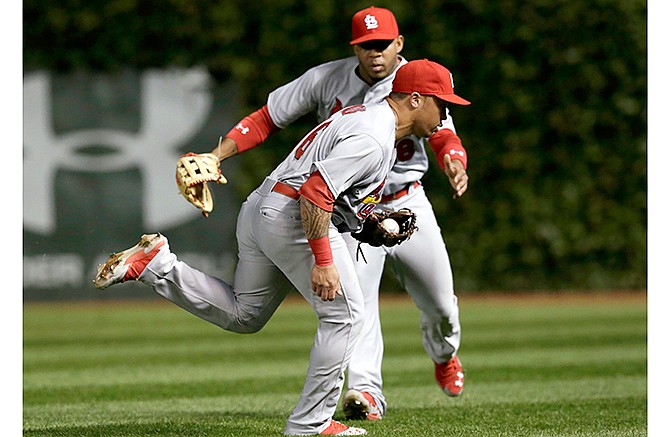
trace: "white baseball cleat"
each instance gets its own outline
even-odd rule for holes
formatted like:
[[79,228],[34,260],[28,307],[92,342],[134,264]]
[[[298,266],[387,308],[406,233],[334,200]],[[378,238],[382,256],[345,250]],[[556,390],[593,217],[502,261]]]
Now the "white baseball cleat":
[[96,288],[103,289],[108,287],[113,284],[125,282],[131,280],[137,280],[148,264],[158,253],[161,248],[167,243],[167,239],[159,233],[142,235],[139,243],[132,247],[124,251],[112,254],[106,262],[98,266],[96,276],[93,281]]
[[367,392],[363,392],[352,389],[350,389],[345,394],[343,398],[343,410],[345,417],[349,420],[382,420],[382,415],[373,397]]
[[318,435],[322,435],[347,436],[354,435],[365,435],[367,434],[366,430],[362,428],[350,427],[332,419],[331,420],[329,426]]

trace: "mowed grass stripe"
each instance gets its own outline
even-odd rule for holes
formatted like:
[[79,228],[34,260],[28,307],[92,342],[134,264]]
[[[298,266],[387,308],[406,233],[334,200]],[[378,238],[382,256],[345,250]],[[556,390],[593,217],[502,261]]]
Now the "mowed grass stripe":
[[[476,405],[515,404],[522,398],[526,404],[544,403],[554,401],[566,401],[631,398],[644,399],[644,390],[640,390],[640,384],[644,385],[644,377],[604,377],[600,378],[586,378],[576,381],[546,381],[528,385],[521,381],[514,383],[474,383],[460,398],[451,399],[438,392],[433,385],[412,385],[412,391],[389,388],[386,394],[390,405],[401,406],[403,410],[421,409],[439,406],[446,408],[465,407],[469,404]],[[220,390],[223,395],[209,396],[200,391],[198,397],[188,390],[181,391],[176,389],[161,399],[99,400],[81,402],[81,398],[66,402],[62,399],[49,405],[29,405],[24,408],[24,415],[29,416],[34,412],[40,412],[39,416],[46,419],[40,426],[46,426],[53,418],[70,417],[83,424],[95,417],[111,421],[120,412],[128,411],[124,420],[135,420],[141,417],[153,417],[160,411],[159,416],[168,417],[173,412],[210,411],[222,414],[240,412],[258,405],[273,411],[289,413],[298,393],[291,395],[285,391],[274,392],[270,389],[264,397],[248,392],[242,387],[221,386]],[[36,419],[34,426],[40,421]]]
[[172,397],[159,400],[137,400],[78,402],[55,404],[49,406],[25,407],[24,415],[30,416],[33,411],[39,412],[39,417],[32,415],[35,419],[27,425],[31,428],[40,428],[57,425],[73,426],[71,425],[85,426],[102,422],[109,423],[147,422],[154,421],[159,418],[171,418],[176,414],[181,415],[193,413],[209,413],[223,415],[263,410],[262,415],[272,416],[282,414],[288,415],[297,400],[299,393],[269,393],[262,397],[246,394],[242,390],[233,394],[221,396],[205,396],[195,399],[191,397],[180,398]]
[[[51,369],[55,366],[67,368],[71,370],[101,366],[142,366],[161,362],[167,356],[173,364],[188,363],[197,364],[223,360],[234,362],[243,361],[258,355],[258,350],[266,350],[276,345],[279,340],[248,336],[245,342],[230,342],[228,336],[234,334],[225,334],[222,330],[223,337],[215,341],[195,341],[191,342],[179,341],[148,342],[143,345],[118,343],[95,347],[91,346],[70,345],[59,348],[50,347],[46,348],[28,347],[23,351],[27,362],[23,370],[38,371]],[[308,351],[312,343],[312,333],[285,338],[281,342],[283,347],[274,354],[273,358],[279,360],[290,360],[298,354]]]
[[[33,369],[29,372],[31,376],[24,386],[26,396],[30,398],[32,392],[38,393],[45,388],[64,387],[69,390],[79,386],[97,386],[134,385],[139,380],[154,384],[164,384],[176,381],[183,385],[196,386],[202,384],[246,384],[251,380],[261,380],[294,377],[301,377],[307,365],[307,354],[303,350],[301,359],[297,356],[286,358],[273,354],[272,361],[261,361],[252,366],[247,365],[255,356],[222,357],[216,360],[205,360],[200,356],[193,356],[178,360],[171,354],[167,354],[159,360],[141,360],[137,360],[120,365],[107,361],[82,369],[67,367],[38,371]],[[556,348],[526,351],[523,355],[512,353],[465,353],[461,355],[468,379],[483,380],[512,380],[516,379],[535,380],[559,378],[563,379],[606,374],[625,375],[645,374],[646,369],[646,347],[640,345],[629,349],[625,355],[619,349],[610,347],[590,348],[586,351],[581,348],[572,349]],[[384,364],[385,381],[392,383],[396,380],[410,382],[416,376],[418,382],[432,381],[432,362],[420,353],[410,354],[387,353]],[[243,369],[237,369],[241,362]]]
[[[498,407],[487,405],[461,408],[457,405],[446,410],[442,407],[431,407],[408,411],[395,411],[392,418],[388,417],[379,422],[367,422],[363,424],[371,436],[399,437],[416,436],[486,436],[509,437],[527,436],[634,437],[647,435],[644,423],[644,405],[629,399],[618,399],[609,401],[596,400],[592,401],[535,404],[530,411],[525,404],[508,404]],[[175,414],[168,418],[157,417],[153,420],[145,418],[135,421],[112,423],[101,422],[85,426],[78,425],[68,426],[57,425],[23,432],[25,436],[157,436],[203,436],[207,435],[228,436],[279,436],[284,421],[275,419],[272,415],[260,411],[254,414],[243,413],[195,412],[187,414]],[[418,426],[426,422],[430,426]],[[617,413],[625,410],[627,415]]]
[[[24,406],[37,405],[75,403],[83,399],[92,399],[96,401],[146,400],[179,397],[185,398],[206,397],[215,397],[223,394],[243,392],[247,395],[273,393],[300,392],[304,379],[302,375],[288,375],[281,378],[252,378],[235,380],[214,378],[195,381],[120,383],[106,385],[88,384],[36,388],[24,390]],[[528,388],[538,390],[541,394],[548,386],[557,385],[559,389],[554,393],[562,393],[562,388],[575,384],[591,384],[592,393],[608,388],[609,392],[627,396],[633,393],[644,396],[646,387],[646,376],[640,376],[640,368],[636,366],[626,373],[602,367],[594,369],[583,367],[570,369],[571,373],[565,371],[526,369],[516,374],[509,374],[503,369],[494,376],[483,374],[477,374],[468,378],[468,391],[480,395],[490,389],[494,392],[499,391],[494,387],[504,387],[504,395],[509,398],[509,390],[528,393]],[[436,389],[436,383],[423,375],[405,377],[400,373],[394,372],[386,377],[386,387],[403,386],[412,386],[413,390],[426,389],[427,394],[440,399],[444,396]],[[387,389],[387,396],[391,396],[393,389]],[[470,398],[472,394],[468,393],[464,398]],[[583,390],[577,390],[581,397]],[[491,394],[487,394],[484,399],[488,399]]]
[[[169,303],[140,301],[120,304],[83,304],[74,307],[70,304],[32,304],[24,305],[23,317],[24,335],[24,345],[29,346],[62,346],[74,343],[99,345],[111,341],[123,340],[127,345],[136,342],[145,342],[149,339],[158,340],[188,341],[208,339],[213,340],[220,338],[222,330],[184,311]],[[272,338],[288,337],[307,331],[314,331],[316,320],[309,305],[305,302],[292,300],[281,306],[262,332],[256,335]],[[282,330],[266,329],[283,323]],[[53,329],[56,324],[60,329]]]
[[43,405],[56,402],[63,403],[76,403],[82,399],[93,399],[98,402],[102,401],[147,400],[175,398],[215,397],[230,393],[236,394],[243,393],[249,395],[271,393],[299,393],[304,382],[304,372],[300,375],[288,375],[281,378],[273,377],[239,379],[235,380],[214,378],[208,379],[166,382],[117,383],[108,385],[90,384],[74,385],[24,390],[24,405]]
[[[174,364],[184,363],[199,364],[222,360],[229,362],[238,362],[246,360],[257,355],[259,350],[266,350],[276,344],[278,340],[270,340],[251,336],[242,344],[238,342],[231,342],[225,337],[216,341],[180,343],[176,342],[154,342],[141,346],[108,345],[96,347],[72,346],[57,348],[42,348],[30,347],[24,349],[25,371],[51,370],[55,367],[61,367],[73,370],[101,366],[141,366],[161,362],[164,357],[170,357],[170,362]],[[568,351],[568,357],[583,350],[595,348],[606,354],[613,350],[618,351],[623,347],[630,347],[630,353],[637,356],[641,354],[646,355],[646,348],[639,346],[646,343],[646,335],[629,332],[604,338],[600,335],[586,336],[582,330],[582,335],[558,339],[553,338],[549,335],[529,341],[509,338],[494,342],[470,342],[462,348],[463,353],[475,353],[482,349],[490,356],[495,353],[505,357],[522,351],[529,354],[528,359],[559,351]],[[296,337],[290,337],[281,342],[283,347],[273,355],[273,360],[290,360],[311,348],[311,336],[306,334]],[[395,336],[393,344],[386,347],[386,356],[420,353],[422,349],[415,344],[420,341],[419,335],[407,335],[388,333]]]
[[[110,365],[106,360],[84,369],[66,367],[24,371],[24,389],[46,387],[99,384],[104,385],[132,382],[141,379],[157,383],[176,380],[209,380],[214,376],[226,380],[234,381],[258,376],[273,377],[290,376],[303,374],[308,364],[308,347],[291,358],[276,358],[265,349],[265,360],[258,360],[256,355],[228,357],[206,362],[193,355],[191,362],[176,361],[168,354],[159,359],[143,360],[139,363],[128,361],[122,365]],[[484,373],[488,369],[500,369],[504,372],[516,368],[522,372],[534,369],[547,369],[548,374],[562,368],[574,373],[576,368],[601,367],[605,364],[614,371],[622,371],[631,361],[638,370],[646,370],[646,346],[626,347],[626,354],[622,354],[621,349],[614,347],[587,348],[580,346],[571,348],[529,349],[523,355],[513,351],[492,353],[484,352],[463,352],[461,358],[466,372],[469,376],[474,372]],[[427,374],[431,378],[432,364],[429,358],[422,353],[402,354],[386,352],[383,369],[391,376],[394,372]]]
[[[365,423],[370,435],[389,436],[476,436],[517,437],[521,436],[544,437],[638,437],[647,435],[645,421],[646,410],[644,400],[627,398],[618,399],[600,399],[569,401],[528,403],[480,404],[475,405],[455,403],[447,407],[439,406],[428,407],[417,410],[408,410],[397,411],[394,419],[371,424]],[[423,423],[433,417],[429,429],[415,427],[417,422]]]
[[[60,363],[72,366],[94,364],[99,360],[127,360],[127,355],[137,356],[138,351],[151,360],[155,356],[170,353],[176,355],[201,356],[205,359],[215,359],[219,354],[232,357],[243,356],[246,352],[255,353],[258,348],[266,348],[281,338],[284,350],[290,355],[311,344],[311,337],[299,335],[313,333],[314,324],[304,325],[304,329],[297,329],[294,322],[279,316],[275,324],[276,330],[269,329],[258,334],[243,336],[228,333],[208,325],[206,329],[196,330],[187,336],[182,329],[175,328],[175,323],[171,323],[172,335],[160,326],[135,332],[128,328],[126,333],[117,332],[116,336],[98,334],[99,331],[123,330],[127,323],[122,323],[117,319],[111,327],[101,324],[84,338],[61,332],[61,339],[50,338],[44,343],[36,343],[28,338],[24,340],[24,354],[37,371],[42,364],[47,368]],[[487,350],[538,347],[571,345],[592,346],[638,344],[646,339],[646,333],[639,330],[639,325],[646,322],[644,317],[635,318],[629,315],[612,327],[610,319],[594,320],[590,318],[579,323],[563,324],[559,325],[535,322],[530,327],[528,322],[509,326],[504,329],[487,330],[479,326],[471,327],[465,326],[464,340],[464,350],[482,348]],[[387,351],[411,349],[417,350],[421,347],[416,340],[420,336],[418,325],[414,331],[407,329],[406,322],[398,329],[384,322],[385,333],[394,335],[394,341],[387,345]],[[184,326],[190,326],[193,322],[172,314]],[[27,328],[32,332],[40,331],[33,326]]]

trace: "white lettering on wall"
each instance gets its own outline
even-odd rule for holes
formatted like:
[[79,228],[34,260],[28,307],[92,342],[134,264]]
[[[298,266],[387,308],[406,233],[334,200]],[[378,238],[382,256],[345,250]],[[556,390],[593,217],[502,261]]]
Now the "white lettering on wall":
[[62,254],[55,254],[31,256],[23,256],[23,280],[24,288],[29,288],[54,289],[65,287],[77,287],[82,285],[84,281],[84,260],[80,255],[64,253]]
[[[108,257],[102,255],[96,258],[92,264],[87,266],[83,256],[73,253],[53,253],[23,257],[23,288],[46,289],[61,289],[65,287],[80,287],[85,284],[89,284],[95,275],[98,264],[105,262]],[[237,258],[231,254],[218,255],[211,253],[184,252],[179,258],[200,270],[215,275],[224,279],[232,281],[234,274]]]

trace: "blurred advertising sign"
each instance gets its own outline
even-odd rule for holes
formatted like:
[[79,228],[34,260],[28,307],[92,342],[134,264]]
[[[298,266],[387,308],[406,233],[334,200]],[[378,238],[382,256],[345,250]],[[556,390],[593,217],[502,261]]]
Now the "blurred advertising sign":
[[[159,231],[166,234],[175,250],[204,270],[223,277],[233,272],[236,255],[234,225],[239,205],[230,188],[216,186],[214,196],[219,208],[207,219],[181,197],[175,183],[175,165],[180,154],[190,151],[204,152],[212,150],[219,136],[235,124],[238,98],[232,84],[216,85],[205,68],[142,71],[126,70],[110,74],[77,72],[61,75],[41,71],[24,75],[23,194],[23,224],[24,230],[23,279],[24,299],[101,298],[100,293],[90,284],[95,266],[110,254],[135,244],[142,233]],[[140,287],[130,285],[114,293],[117,297],[148,295]],[[223,170],[228,177],[235,173],[232,166]],[[235,208],[221,208],[225,204]]]

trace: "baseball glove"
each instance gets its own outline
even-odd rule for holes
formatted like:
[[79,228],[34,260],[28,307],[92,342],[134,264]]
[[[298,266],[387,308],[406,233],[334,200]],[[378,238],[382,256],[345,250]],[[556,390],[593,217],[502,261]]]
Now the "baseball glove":
[[[360,242],[369,244],[372,246],[378,247],[383,245],[389,247],[397,245],[409,239],[418,229],[416,225],[416,215],[410,210],[405,207],[397,211],[388,211],[374,212],[367,217],[363,224],[362,229],[358,232],[350,234]],[[387,219],[392,219],[398,224],[398,231],[389,230],[381,223]]]
[[203,215],[207,217],[213,208],[213,199],[209,188],[207,182],[227,183],[226,178],[222,174],[219,167],[219,161],[216,155],[210,153],[198,154],[192,152],[181,156],[177,163],[176,174],[176,179],[180,192],[185,199],[201,210]]

